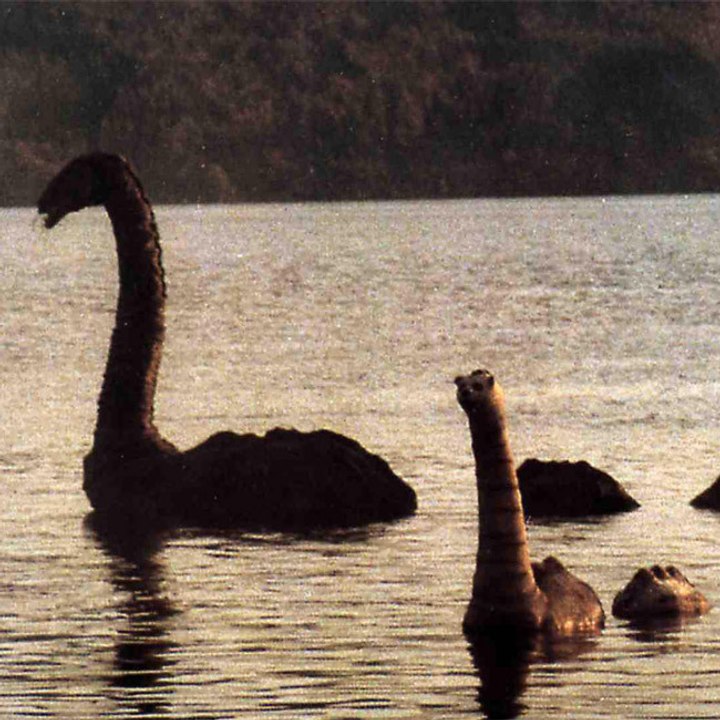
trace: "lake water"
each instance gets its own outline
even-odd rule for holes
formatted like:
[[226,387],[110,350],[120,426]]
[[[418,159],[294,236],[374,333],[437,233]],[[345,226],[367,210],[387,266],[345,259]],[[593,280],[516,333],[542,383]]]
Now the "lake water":
[[[72,216],[48,234],[29,210],[4,210],[0,258],[0,474],[0,717],[110,718],[440,718],[524,715],[531,718],[720,718],[720,609],[681,628],[646,634],[610,617],[611,600],[639,566],[673,561],[719,606],[720,514],[693,510],[687,502],[720,473],[720,254],[717,249],[720,196],[158,208],[169,287],[167,340],[156,407],[158,427],[175,443],[186,448],[218,430],[261,431],[277,425],[339,430],[383,456],[418,492],[419,514],[394,524],[322,536],[178,534],[131,554],[96,535],[86,521],[89,506],[81,488],[81,461],[89,445],[114,310],[116,269],[109,222],[99,209]],[[636,512],[599,520],[530,524],[529,536],[533,558],[554,554],[597,589],[610,619],[601,637],[555,656],[540,652],[505,673],[502,661],[474,660],[460,629],[476,552],[476,504],[467,421],[454,399],[453,376],[480,366],[490,368],[505,386],[515,457],[586,459],[613,474],[643,506]]]

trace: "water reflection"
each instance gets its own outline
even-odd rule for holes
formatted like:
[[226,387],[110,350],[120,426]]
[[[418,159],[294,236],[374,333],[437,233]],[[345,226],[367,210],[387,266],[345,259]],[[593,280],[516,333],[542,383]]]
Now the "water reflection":
[[538,635],[529,636],[504,632],[467,637],[469,651],[479,677],[478,703],[485,716],[491,720],[506,720],[520,716],[528,708],[521,700],[527,685],[527,679],[532,665],[538,663],[552,663],[570,660],[593,648],[597,641],[595,636],[584,636],[576,638],[552,639]]
[[[301,533],[263,533],[238,530],[214,530],[209,532],[200,528],[188,528],[177,531],[151,532],[124,524],[133,520],[125,517],[122,525],[101,523],[93,514],[85,522],[86,531],[104,555],[108,578],[113,588],[113,613],[110,621],[114,630],[112,668],[104,677],[105,693],[121,714],[145,716],[174,716],[178,710],[176,664],[188,656],[189,648],[174,641],[176,623],[172,619],[179,611],[165,593],[167,568],[162,550],[170,540],[174,547],[194,547],[211,562],[226,559],[246,558],[245,549],[263,554],[291,547],[296,562],[295,549],[314,558],[319,568],[326,569],[326,559],[330,564],[336,556],[344,557],[347,546],[364,546],[372,539],[380,538],[387,530],[386,524],[355,529],[326,530]],[[269,591],[260,577],[247,572],[251,596],[259,596]],[[212,598],[205,589],[197,598],[202,602],[214,603],[219,598]],[[268,650],[257,640],[252,640],[253,650]],[[226,667],[226,677],[234,679],[233,668]],[[318,619],[312,615],[302,621],[312,624]],[[237,632],[232,632],[233,644],[239,643]],[[263,626],[269,621],[260,613]],[[313,581],[308,577],[304,587]],[[269,622],[276,623],[275,614]],[[253,578],[259,581],[255,584],[249,581]],[[312,674],[306,676],[312,682]]]
[[683,617],[670,615],[665,617],[661,616],[638,620],[631,620],[626,623],[625,627],[629,638],[641,643],[661,643],[679,646],[678,642],[680,633],[689,625],[701,621],[701,616]]
[[203,548],[213,557],[235,557],[242,547],[248,545],[255,547],[269,546],[276,548],[287,546],[300,547],[314,547],[319,553],[331,553],[336,546],[363,545],[373,539],[381,538],[394,523],[390,522],[355,528],[326,528],[289,532],[268,532],[226,528],[215,528],[211,530],[200,528],[185,528],[175,533],[175,537],[193,541],[198,540]]
[[117,606],[118,615],[126,619],[126,626],[119,630],[115,642],[114,670],[107,678],[111,697],[124,707],[129,704],[138,715],[164,715],[170,712],[170,700],[173,690],[169,668],[175,663],[171,656],[177,645],[169,639],[168,621],[176,612],[172,602],[161,593],[165,569],[156,556],[162,545],[163,537],[155,533],[142,532],[103,525],[92,514],[86,522],[86,529],[94,538],[109,559],[110,580],[120,600]]

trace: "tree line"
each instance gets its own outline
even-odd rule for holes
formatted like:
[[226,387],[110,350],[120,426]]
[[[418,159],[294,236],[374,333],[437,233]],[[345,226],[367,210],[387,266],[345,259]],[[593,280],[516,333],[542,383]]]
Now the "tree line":
[[720,186],[716,131],[720,118],[720,4],[709,2],[372,2],[6,2],[0,5],[0,71],[5,91],[0,98],[0,141],[5,170],[0,179],[0,202],[5,205],[32,204],[47,178],[72,155],[97,149],[123,153],[138,169],[153,199],[159,202],[205,202],[716,191]]

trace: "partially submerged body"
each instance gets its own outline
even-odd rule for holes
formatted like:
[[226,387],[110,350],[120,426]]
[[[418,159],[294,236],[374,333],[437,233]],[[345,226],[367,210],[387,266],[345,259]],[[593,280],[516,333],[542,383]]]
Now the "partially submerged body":
[[75,158],[48,185],[37,205],[51,229],[66,215],[92,205],[104,205],[112,222],[118,258],[119,290],[116,315],[100,397],[93,446],[84,463],[84,487],[95,511],[109,519],[130,515],[158,525],[228,526],[276,529],[350,526],[395,519],[412,514],[416,508],[416,494],[385,462],[353,440],[328,430],[307,433],[277,429],[264,435],[219,433],[183,453],[161,435],[153,421],[154,400],[165,329],[164,317],[166,290],[159,235],[151,206],[136,174],[122,157],[97,153]]
[[698,616],[706,613],[712,608],[707,599],[676,567],[671,565],[664,567],[656,565],[649,568],[642,568],[637,571],[625,588],[616,595],[612,608],[613,615],[620,618],[639,621],[663,618],[677,618]]
[[522,502],[508,437],[502,389],[491,374],[484,370],[477,370],[469,375],[456,378],[458,401],[468,417],[476,466],[479,516],[479,540],[472,594],[464,619],[464,630],[471,635],[500,630],[524,633],[542,633],[558,636],[596,633],[604,626],[604,612],[597,596],[590,586],[573,575],[555,558],[549,557],[541,563],[530,563]]
[[568,518],[611,514],[635,510],[640,506],[618,482],[608,474],[584,461],[573,462],[567,461],[544,461],[529,457],[517,468],[517,472],[526,516],[535,518],[542,517],[559,517]]

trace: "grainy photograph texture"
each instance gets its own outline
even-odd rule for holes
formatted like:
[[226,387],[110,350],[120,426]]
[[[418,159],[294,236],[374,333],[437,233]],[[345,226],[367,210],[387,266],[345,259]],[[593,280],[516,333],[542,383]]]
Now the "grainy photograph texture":
[[719,718],[720,405],[720,257],[716,235],[720,205],[720,2],[28,2],[0,1],[0,216],[0,482],[0,716],[11,718],[208,718],[531,718]]

